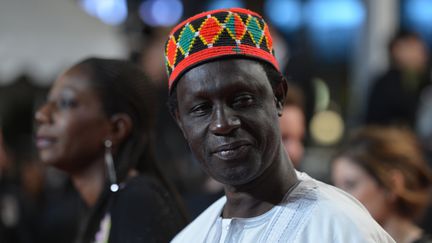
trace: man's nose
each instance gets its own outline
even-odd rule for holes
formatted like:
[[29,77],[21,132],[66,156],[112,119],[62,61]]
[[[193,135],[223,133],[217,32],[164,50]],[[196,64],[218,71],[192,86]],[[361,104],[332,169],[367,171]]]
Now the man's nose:
[[213,114],[212,119],[210,126],[210,131],[215,134],[218,135],[225,135],[230,133],[236,129],[240,127],[241,123],[239,118],[227,107],[221,106],[217,107],[216,106],[216,110]]

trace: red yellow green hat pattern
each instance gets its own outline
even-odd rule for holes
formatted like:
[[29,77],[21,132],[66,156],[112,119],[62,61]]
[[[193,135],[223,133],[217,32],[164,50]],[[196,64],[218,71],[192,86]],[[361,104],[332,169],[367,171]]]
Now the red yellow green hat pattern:
[[184,72],[202,62],[225,56],[242,56],[259,59],[270,63],[279,71],[279,67],[274,54],[273,45],[268,26],[260,15],[250,10],[239,8],[230,8],[210,11],[195,15],[179,24],[171,31],[169,38],[166,44],[165,55],[165,59],[166,67],[169,78],[169,91],[172,88],[174,83]]

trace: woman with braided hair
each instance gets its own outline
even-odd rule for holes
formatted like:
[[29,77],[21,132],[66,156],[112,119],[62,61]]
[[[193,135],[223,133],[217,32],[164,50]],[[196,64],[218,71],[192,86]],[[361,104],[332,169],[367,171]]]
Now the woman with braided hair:
[[68,173],[81,196],[86,211],[83,218],[82,230],[78,233],[77,242],[167,242],[184,226],[186,222],[178,196],[160,171],[154,158],[152,145],[153,138],[152,131],[154,119],[154,87],[139,68],[126,61],[96,58],[88,58],[71,67],[56,80],[50,91],[47,101],[36,113],[35,118],[38,125],[36,141],[41,160],[46,164],[51,165]]

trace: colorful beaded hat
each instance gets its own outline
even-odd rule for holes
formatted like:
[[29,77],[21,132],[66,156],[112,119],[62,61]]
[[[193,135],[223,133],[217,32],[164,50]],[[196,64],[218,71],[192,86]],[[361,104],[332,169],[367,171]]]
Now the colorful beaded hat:
[[268,26],[259,14],[246,9],[237,8],[208,11],[194,16],[182,22],[173,29],[166,44],[165,57],[166,68],[169,78],[169,91],[177,79],[186,71],[202,62],[221,57],[228,56],[242,56],[266,61],[279,70],[279,67],[274,54],[271,37]]

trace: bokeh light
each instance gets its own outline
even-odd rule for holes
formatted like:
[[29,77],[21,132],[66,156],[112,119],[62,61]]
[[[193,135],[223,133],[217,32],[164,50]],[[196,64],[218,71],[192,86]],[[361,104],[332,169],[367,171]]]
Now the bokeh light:
[[264,6],[264,10],[266,14],[269,18],[272,24],[282,31],[287,32],[291,32],[298,29],[302,23],[302,8],[299,2],[295,0],[267,0]]
[[179,21],[183,14],[183,3],[179,0],[146,0],[140,5],[139,12],[141,19],[147,24],[154,27],[161,26],[171,26],[175,24]]
[[363,23],[365,16],[365,10],[363,6],[360,1],[356,0],[311,0],[305,7],[305,14],[307,21],[308,25],[313,28],[323,29],[334,28],[354,28],[359,26]]
[[428,27],[429,28],[432,24],[432,1],[428,0],[410,0],[406,2],[406,7],[405,9],[407,17],[409,22],[416,25],[420,25],[424,27]]
[[304,8],[305,19],[313,45],[318,57],[328,63],[339,63],[348,60],[352,54],[353,47],[356,36],[365,19],[366,15],[365,7],[360,0],[312,0],[307,2]]
[[432,0],[407,0],[403,6],[403,19],[408,27],[421,35],[428,43],[430,48],[432,48]]
[[84,10],[90,15],[99,18],[103,22],[110,25],[117,25],[122,23],[126,20],[128,13],[126,0],[81,0],[80,3]]
[[244,8],[245,6],[244,2],[241,0],[210,0],[207,6],[207,10],[219,9],[224,8],[230,8],[239,7]]

